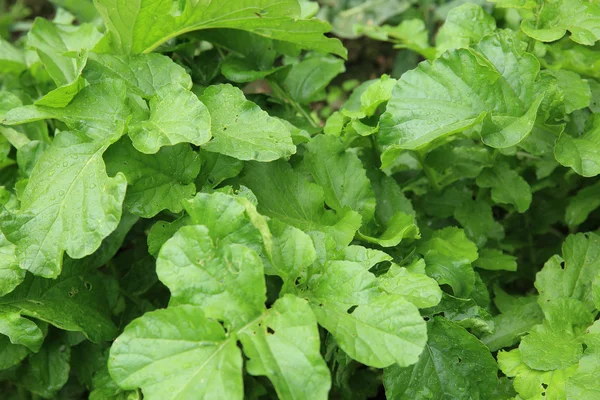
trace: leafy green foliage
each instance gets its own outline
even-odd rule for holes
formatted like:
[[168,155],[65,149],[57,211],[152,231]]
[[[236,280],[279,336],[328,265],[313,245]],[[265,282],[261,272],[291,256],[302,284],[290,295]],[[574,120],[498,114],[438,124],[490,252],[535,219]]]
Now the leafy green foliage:
[[[539,63],[532,55],[521,51],[519,43],[508,34],[500,33],[483,39],[474,49],[461,49],[446,53],[431,63],[422,63],[418,68],[403,75],[397,85],[381,122],[381,145],[409,149],[421,148],[435,140],[482,124],[480,132],[483,142],[493,147],[502,148],[517,145],[531,130],[542,98],[536,96],[534,83],[539,69]],[[475,79],[466,82],[462,72],[465,68],[471,70]]]
[[238,89],[229,85],[208,87],[200,98],[208,108],[211,117],[214,140],[206,144],[205,148],[209,151],[215,152],[242,160],[272,161],[293,154],[295,150],[288,128],[280,121],[270,116],[256,105],[245,99],[243,93]]
[[431,398],[442,398],[447,395],[456,398],[489,398],[496,385],[496,374],[497,368],[494,360],[485,346],[465,330],[452,322],[440,318],[436,318],[428,324],[428,343],[425,351],[415,365],[405,368],[394,366],[384,370],[384,377],[387,399],[415,398],[426,387]]
[[[120,400],[221,398],[226,399],[417,399],[594,399],[599,397],[600,351],[600,219],[599,182],[600,106],[599,5],[585,0],[369,1],[314,2],[303,0],[139,0],[52,1],[57,7],[52,21],[43,17],[46,10],[18,2],[8,12],[0,0],[0,392],[3,398]],[[350,59],[340,40],[323,35],[330,30],[347,44]]]
[[123,175],[119,174],[113,178],[108,177],[102,158],[103,153],[113,139],[104,140],[82,133],[63,131],[58,135],[36,165],[22,195],[23,200],[19,211],[4,211],[0,219],[3,231],[7,239],[16,245],[15,253],[21,268],[45,277],[56,277],[60,272],[64,252],[75,258],[81,258],[94,252],[100,245],[102,240],[116,228],[121,216],[121,205],[125,196],[126,181]]
[[150,100],[147,109],[139,110],[140,118],[136,120],[137,114],[128,127],[130,136],[134,146],[142,153],[154,154],[163,146],[170,146],[180,143],[191,143],[197,145],[205,144],[210,138],[210,119],[208,110],[193,92],[187,91],[178,84],[171,84],[158,89]]
[[108,174],[112,176],[122,173],[126,177],[128,184],[127,195],[124,205],[128,211],[146,218],[151,218],[163,210],[167,209],[173,212],[180,212],[183,207],[180,200],[193,197],[196,190],[194,182],[200,171],[199,155],[186,144],[162,147],[156,154],[143,154],[136,150],[129,139],[123,138],[108,149],[104,154],[104,158]]
[[323,34],[328,28],[327,24],[317,20],[300,19],[301,8],[296,0],[273,1],[265,0],[243,6],[238,3],[222,0],[209,3],[200,3],[163,0],[156,2],[144,0],[128,8],[125,0],[98,0],[96,5],[108,28],[110,47],[119,52],[130,53],[147,53],[174,36],[196,30],[222,28],[244,30],[270,38],[292,43],[304,48],[319,50],[344,55],[345,51],[340,42],[327,38]]

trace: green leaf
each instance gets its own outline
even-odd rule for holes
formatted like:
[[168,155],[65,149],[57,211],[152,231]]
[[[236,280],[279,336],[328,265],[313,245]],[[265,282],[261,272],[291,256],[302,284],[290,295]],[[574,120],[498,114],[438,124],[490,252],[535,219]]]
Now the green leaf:
[[354,212],[337,215],[330,210],[325,210],[324,199],[324,189],[309,180],[307,176],[292,169],[288,162],[281,161],[269,163],[246,163],[242,179],[242,183],[251,189],[258,199],[258,211],[265,215],[269,216],[308,232],[317,231],[328,232],[335,236],[336,243],[343,248],[349,244],[360,224],[360,216]]
[[392,247],[396,246],[404,239],[419,239],[421,236],[417,225],[416,224],[414,215],[406,214],[402,212],[398,212],[389,219],[386,223],[385,230],[377,237],[374,235],[358,232],[358,237],[364,241],[377,244],[383,247]]
[[345,248],[339,255],[339,257],[331,257],[333,258],[337,258],[341,260],[359,263],[363,265],[367,269],[373,268],[376,264],[388,261],[392,261],[393,257],[382,251],[370,248],[368,248],[356,245],[352,245]]
[[[46,151],[49,146],[47,143],[39,141],[30,141],[18,148],[17,157],[17,163],[20,170],[25,176],[30,177],[33,170],[35,166],[44,152]],[[12,130],[12,128],[7,128],[5,129]]]
[[65,263],[65,268],[59,278],[55,280],[50,280],[30,275],[12,292],[0,299],[0,306],[4,310],[10,309],[12,314],[16,313],[41,320],[67,331],[81,332],[92,341],[96,342],[113,339],[118,331],[110,319],[106,287],[101,276],[94,272],[86,271],[86,267],[91,267],[85,260],[78,263]]
[[450,10],[447,16],[444,24],[439,30],[436,36],[436,44],[438,55],[450,49],[467,48],[477,43],[484,37],[493,33],[496,28],[496,23],[493,17],[484,11],[482,7],[476,4],[466,3]]
[[118,56],[110,54],[101,54],[91,53],[86,67],[84,71],[84,76],[87,81],[93,84],[106,79],[120,79],[134,93],[144,98],[151,99],[160,89],[173,84],[177,84],[188,90],[192,88],[192,81],[190,75],[180,66],[164,55],[154,53],[123,56]]
[[424,242],[419,243],[417,249],[419,253],[423,254],[426,265],[427,274],[437,280],[439,284],[447,284],[451,286],[455,296],[466,298],[470,294],[474,287],[475,277],[471,264],[478,258],[477,246],[466,238],[464,231],[455,227],[448,227],[441,230],[434,232],[431,238]]
[[10,210],[17,208],[19,206],[19,202],[15,194],[11,191],[7,190],[4,186],[0,186],[0,206]]
[[26,358],[29,353],[28,349],[24,346],[11,343],[9,338],[6,336],[0,336],[0,371],[4,371],[17,365]]
[[[378,277],[380,283],[379,285],[381,289],[389,293],[403,296],[419,308],[433,307],[439,303],[442,297],[442,292],[435,280],[424,274],[412,272],[407,268],[393,264],[385,274]],[[423,268],[425,265],[423,260],[419,260]]]
[[103,36],[92,24],[82,24],[76,27],[56,24],[42,18],[36,18],[28,34],[27,46],[34,50],[58,88],[54,90],[35,103],[53,107],[64,107],[83,86],[83,81],[79,80],[88,58],[87,51],[92,49]]
[[430,167],[434,172],[439,174],[436,178],[437,182],[442,186],[446,186],[458,180],[477,177],[485,167],[493,166],[493,161],[489,149],[481,146],[470,141],[465,141],[461,143],[454,142],[437,148],[427,154],[424,160],[425,165]]
[[[550,69],[545,72],[558,79],[557,80],[558,85],[564,94],[564,99],[565,111],[569,114],[576,110],[588,107],[591,101],[591,92],[590,87],[586,81],[581,78],[577,73],[565,70],[552,70]],[[600,21],[600,13],[599,15],[599,23]]]
[[347,100],[339,111],[341,117],[356,118],[365,118],[367,109],[378,106],[383,103],[388,101],[392,97],[392,92],[397,80],[389,78],[387,75],[383,75],[379,80],[375,79],[364,82],[354,89]]
[[93,4],[93,2],[85,1],[82,2],[77,0],[50,0],[53,4],[66,10],[76,16],[78,20],[86,22],[91,21],[98,17],[98,14]]
[[76,260],[68,258],[64,258],[64,265],[71,268],[87,268],[87,270],[95,269],[105,266],[119,251],[123,245],[127,236],[134,226],[139,220],[137,216],[124,212],[117,227],[108,237],[106,237],[102,242],[98,250],[92,254],[80,260]]
[[[70,83],[60,86],[46,94],[45,96],[35,101],[35,105],[54,107],[65,107],[73,98],[77,93],[85,87],[85,81],[81,78],[77,78],[76,80]],[[84,66],[85,60],[88,53],[80,52],[77,59],[78,69],[78,73],[81,73],[81,70]]]
[[176,233],[182,226],[189,225],[191,221],[188,216],[183,216],[171,222],[161,221],[157,221],[152,227],[148,235],[148,252],[156,258],[158,256],[160,249],[164,243]]
[[339,393],[340,397],[350,400],[362,400],[376,396],[378,393],[380,385],[379,378],[379,371],[370,369],[362,368],[362,364],[355,361],[339,348],[330,335],[326,343],[326,356],[331,366],[333,381],[332,395]]
[[345,206],[361,214],[363,223],[367,223],[373,218],[376,204],[375,196],[361,161],[356,154],[346,151],[343,144],[338,138],[327,135],[317,135],[306,146],[308,151],[305,155],[305,162],[316,183],[323,188],[326,204],[335,211],[342,212]]
[[200,169],[200,173],[196,182],[198,187],[202,187],[206,186],[214,188],[226,180],[238,176],[243,168],[244,163],[240,160],[217,153],[213,153],[204,151],[200,153],[202,164]]
[[245,354],[249,359],[246,365],[248,372],[252,375],[265,375],[272,381],[279,399],[326,399],[331,385],[330,372],[320,353],[320,339],[315,317],[307,302],[291,295],[286,295],[275,302],[260,320],[238,334]]
[[577,338],[570,335],[565,335],[562,329],[544,329],[543,325],[538,325],[532,329],[530,333],[522,339],[519,348],[525,363],[532,369],[545,371],[550,370],[564,369],[577,363],[583,353],[582,348]]
[[16,250],[16,246],[8,241],[2,232],[0,232],[0,297],[9,293],[23,281],[25,277],[25,270],[20,268],[15,254]]
[[357,25],[358,31],[373,39],[383,41],[390,41],[394,43],[394,48],[401,49],[408,49],[418,53],[427,59],[431,59],[435,58],[435,48],[429,47],[429,34],[426,26],[423,20],[416,18],[414,19],[404,19],[401,23],[396,26],[391,26],[387,25],[379,26],[367,24],[368,25]]
[[591,127],[580,136],[573,136],[566,133],[561,134],[555,146],[554,153],[557,161],[564,166],[569,167],[579,174],[585,177],[592,177],[600,174],[600,153],[597,148],[600,143],[600,118],[594,118]]
[[[565,90],[569,91],[565,86],[559,83],[559,79],[550,72],[551,70],[545,69],[540,72],[540,79],[537,85],[537,90],[540,95],[545,91],[544,99],[540,107],[540,112],[538,115],[538,120],[534,128],[534,135],[541,128],[542,131],[555,129],[562,126],[539,124],[543,121],[553,124],[563,120],[566,113],[565,94]],[[537,140],[543,140],[543,138],[537,138]],[[525,140],[523,144],[528,143]]]
[[479,258],[472,264],[476,267],[482,269],[496,271],[502,270],[507,271],[517,271],[517,266],[516,257],[504,253],[500,250],[494,249],[482,249],[479,254]]
[[600,77],[597,66],[599,61],[597,54],[593,47],[586,46],[577,44],[572,41],[566,40],[563,40],[547,45],[548,55],[552,57],[556,62],[556,66],[560,65],[562,69],[570,70],[579,74],[596,78]]
[[288,45],[248,31],[229,29],[215,29],[205,30],[195,33],[198,37],[222,48],[226,49],[230,52],[221,63],[221,67],[225,66],[230,58],[232,59],[240,57],[244,60],[244,63],[252,65],[256,72],[269,69],[273,67],[276,58],[283,52],[285,53],[290,51],[297,56],[297,49],[289,50],[295,46],[291,46],[287,49]]
[[[521,337],[531,330],[533,326],[541,323],[543,319],[543,315],[541,309],[538,304],[536,296],[522,297],[517,297],[513,298],[497,289],[495,303],[502,313],[494,317],[494,322],[495,330],[481,337],[482,342],[492,351],[496,351],[505,347],[510,347],[519,342]],[[510,298],[510,303],[502,299]]]
[[234,82],[243,83],[251,82],[265,78],[286,67],[283,66],[271,68],[263,70],[257,68],[250,59],[229,54],[223,61],[221,65],[221,73],[229,80]]
[[592,46],[596,41],[600,39],[600,6],[595,3],[582,0],[571,0],[567,1],[559,0],[547,0],[542,3],[543,5],[535,14],[535,18],[524,19],[520,26],[524,33],[533,38],[545,42],[551,42],[561,39],[569,30],[571,40],[581,44]]
[[[48,144],[50,140],[48,133],[48,125],[43,121],[38,121],[26,124],[14,128],[22,138],[23,135],[30,140],[37,140]],[[7,113],[14,108],[17,108],[23,105],[23,101],[16,95],[11,92],[5,91],[0,91],[0,119],[3,124],[7,124],[5,118]],[[12,135],[8,132],[6,127],[2,126],[0,129],[2,131],[2,135],[8,139]],[[16,147],[16,143],[12,143],[14,138],[11,138],[10,142]],[[22,143],[18,143],[19,147],[24,144],[24,140]]]
[[29,356],[27,365],[19,378],[20,383],[28,390],[45,398],[52,398],[66,383],[69,377],[71,348],[62,339],[54,338],[50,342],[45,344],[37,354],[33,354]]
[[454,211],[454,217],[462,226],[468,238],[481,247],[485,245],[489,239],[502,239],[504,236],[504,227],[494,219],[492,208],[488,201],[482,198],[472,199],[467,197]]
[[428,325],[428,341],[425,348],[418,361],[415,365],[403,368],[397,365],[384,369],[384,385],[387,398],[393,400],[397,399],[430,398],[442,398],[446,397],[454,399],[490,398],[497,384],[497,368],[496,363],[489,351],[478,339],[456,324],[436,316]]
[[108,140],[116,135],[121,135],[124,131],[129,114],[129,108],[126,104],[126,87],[121,81],[106,79],[96,84],[90,85],[81,90],[65,108],[57,108],[40,105],[31,105],[15,108],[7,112],[3,124],[10,125],[16,125],[46,119],[54,118],[65,122],[70,129],[82,131],[96,139]]
[[[298,145],[302,143],[306,143],[310,140],[311,134],[308,133],[307,130],[298,127],[287,120],[282,118],[279,118],[280,121],[283,122],[290,132],[294,145]],[[304,123],[296,120],[295,123],[308,129],[307,127],[302,125]]]
[[210,131],[211,122],[209,113],[207,109],[194,93],[185,89],[179,83],[164,86],[156,91],[149,103],[149,114],[146,120],[134,118],[129,125],[129,135],[135,148],[146,154],[155,154],[162,146],[172,146],[179,143],[191,143],[198,146],[207,143],[211,136]]
[[325,263],[321,269],[320,275],[314,277],[308,282],[308,286],[311,292],[311,296],[321,305],[329,305],[333,308],[345,311],[358,304],[363,305],[367,305],[379,295],[377,289],[378,283],[376,277],[368,271],[370,265],[365,265],[360,262],[341,260],[330,260]]
[[546,371],[540,371],[529,368],[522,360],[521,354],[519,349],[515,349],[508,352],[502,350],[498,354],[498,363],[502,371],[509,377],[514,377],[514,387],[521,397],[525,399],[536,398],[565,398],[565,385],[567,380],[574,372],[577,366],[576,364],[564,370]]
[[543,269],[537,274],[535,285],[540,294],[540,304],[544,304],[549,301],[561,298],[573,298],[581,301],[591,310],[596,309],[593,300],[592,281],[600,272],[600,236],[593,233],[569,235],[562,246],[563,258],[554,255],[545,265]]
[[311,238],[307,234],[300,230],[272,218],[269,222],[269,228],[273,236],[273,241],[271,253],[271,263],[274,272],[283,279],[284,283],[291,284],[299,277],[306,278],[305,273],[306,269],[316,260],[316,251]]
[[600,391],[597,384],[597,381],[593,379],[598,372],[600,358],[598,353],[599,335],[599,323],[595,322],[592,326],[588,328],[583,340],[587,347],[583,357],[581,358],[577,369],[567,382],[566,389],[568,399],[587,398],[593,398],[598,395]]
[[287,90],[292,99],[301,104],[308,104],[313,101],[318,100],[318,96],[322,93],[327,85],[338,75],[345,72],[344,61],[338,58],[330,56],[316,56],[307,58],[292,67],[283,82],[284,86]]
[[[390,295],[380,295],[377,288],[378,282],[374,275],[368,271],[374,263],[390,259],[385,253],[370,254],[359,247],[353,247],[345,256],[353,260],[343,261],[327,261],[321,269],[319,274],[313,276],[307,284],[312,308],[320,324],[332,334],[341,348],[351,357],[360,362],[372,366],[388,365],[394,362],[405,364],[411,363],[421,350],[420,345],[423,341],[423,322],[413,305],[400,296]],[[387,343],[387,350],[375,343]],[[405,348],[403,353],[399,348]]]
[[[490,146],[503,148],[517,144],[527,136],[531,130],[542,98],[535,96],[534,83],[539,71],[539,62],[530,54],[524,53],[522,44],[508,33],[504,32],[487,37],[479,43],[476,49],[460,49],[449,52],[432,62],[423,62],[414,70],[405,73],[399,81],[388,104],[386,113],[382,116],[379,141],[389,151],[396,149],[417,149],[425,147],[434,140],[475,127],[485,120],[481,132],[484,142]],[[473,79],[467,79],[463,73],[466,67]]]
[[9,337],[11,343],[15,344],[24,345],[32,351],[37,352],[40,350],[42,343],[44,339],[44,335],[39,327],[31,320],[22,316],[19,309],[11,306],[0,305],[0,333]]
[[329,25],[316,19],[300,19],[300,7],[296,0],[261,0],[248,4],[237,1],[222,0],[205,3],[182,2],[174,3],[170,0],[161,0],[157,2],[142,0],[134,5],[130,5],[124,0],[98,0],[95,4],[106,24],[110,37],[112,48],[124,53],[149,53],[164,42],[178,35],[192,31],[205,29],[226,28],[252,32],[265,37],[291,43],[303,48],[335,53],[345,57],[346,51],[338,40],[327,38],[322,34],[329,30]]
[[523,116],[518,118],[512,117],[498,117],[494,119],[489,114],[484,118],[481,136],[484,143],[489,146],[502,149],[512,146],[521,142],[525,139],[533,129],[539,107],[544,99],[540,96],[535,99],[530,107]]
[[356,30],[356,25],[365,23],[367,21],[373,25],[379,25],[387,20],[404,12],[411,7],[411,1],[383,0],[378,1],[355,1],[340,3],[327,3],[327,7],[332,19],[333,32],[343,38],[350,39],[354,39],[359,36]]
[[214,243],[207,228],[200,225],[182,227],[177,233],[162,246],[157,261],[157,273],[160,280],[171,290],[171,304],[189,304],[201,306],[207,317],[225,321],[235,329],[242,326],[262,313],[266,299],[262,263],[255,252],[244,246],[218,242]]
[[350,314],[344,309],[328,304],[310,304],[320,324],[332,334],[341,348],[354,359],[366,365],[378,368],[386,367],[396,363],[403,366],[411,365],[417,361],[427,340],[425,324],[416,307],[402,296],[388,295],[378,297],[365,304],[360,304]]
[[596,183],[582,189],[574,196],[570,198],[566,210],[565,222],[571,227],[575,227],[580,224],[586,221],[590,213],[600,207],[600,184]]
[[48,149],[42,156],[34,169],[24,192],[20,210],[13,212],[5,211],[0,217],[0,223],[6,238],[17,246],[16,254],[20,267],[38,275],[46,277],[56,277],[60,273],[63,254],[65,250],[72,258],[81,258],[94,252],[99,247],[102,240],[116,228],[121,217],[121,205],[125,196],[126,180],[121,173],[110,179],[106,173],[102,155],[111,142],[119,138],[115,135],[104,140],[82,133],[65,131],[58,134]]
[[529,10],[535,8],[537,4],[536,5],[537,0],[489,0],[490,2],[495,3],[498,8],[510,8],[525,9]]
[[598,388],[597,381],[593,378],[598,375],[599,369],[598,355],[594,354],[593,356],[585,356],[580,360],[579,367],[568,380],[566,390],[568,399],[594,398],[600,396],[600,391]]
[[242,374],[242,354],[231,336],[227,337],[223,328],[219,322],[206,318],[200,307],[182,305],[147,313],[127,326],[121,336],[116,339],[111,349],[109,361],[109,371],[119,386],[125,389],[136,389],[141,386],[145,400],[181,400],[202,397],[220,397],[230,399],[243,399]]
[[368,175],[376,197],[376,205],[375,216],[377,221],[381,224],[386,224],[388,220],[399,212],[414,215],[415,213],[412,203],[406,196],[394,178],[390,177],[379,171],[369,170]]
[[270,116],[254,103],[245,99],[243,92],[239,89],[227,84],[212,86],[206,89],[200,98],[209,110],[212,121],[212,131],[213,139],[202,147],[209,151],[224,154],[242,160],[270,161],[289,156],[294,153],[296,149],[292,142],[290,132],[281,121]]
[[5,74],[9,73],[13,73],[18,74],[27,69],[27,66],[25,62],[24,53],[22,50],[14,46],[10,43],[0,38],[0,73]]
[[191,224],[204,225],[209,231],[210,236],[214,242],[221,245],[230,244],[241,244],[254,250],[258,255],[262,255],[265,248],[269,249],[271,239],[264,218],[257,214],[253,206],[243,198],[231,196],[223,193],[216,192],[211,194],[199,193],[192,199],[184,201],[184,207],[189,215]]
[[522,339],[519,348],[523,362],[531,368],[538,370],[548,370],[565,369],[572,365],[576,364],[583,354],[582,342],[579,336],[584,333],[586,328],[593,322],[594,316],[580,301],[572,298],[563,298],[542,305],[545,317],[543,324],[534,326],[529,334]]
[[156,154],[149,155],[138,152],[132,145],[130,139],[124,138],[108,148],[104,155],[108,174],[113,176],[119,173],[124,174],[128,182],[128,186],[124,204],[129,211],[137,215],[147,218],[151,218],[163,210],[167,209],[172,212],[177,213],[183,209],[182,200],[190,198],[197,192],[194,181],[200,170],[200,162],[198,154],[191,149],[188,144],[180,144],[161,148]]
[[141,394],[137,391],[127,391],[120,388],[110,375],[105,360],[103,367],[94,373],[92,388],[89,395],[89,400],[141,400]]
[[[464,328],[477,335],[481,335],[494,332],[495,328],[494,321],[487,309],[481,306],[473,298],[461,298],[450,295],[444,292],[440,303],[434,307],[423,311],[429,315],[443,314],[444,318],[455,323]],[[470,296],[475,297],[477,295],[474,290]]]
[[[375,114],[379,106],[389,101],[392,96],[392,92],[397,80],[389,77],[390,76],[383,74],[379,80],[372,81],[372,82],[360,95],[360,113],[349,115],[353,117],[360,118],[369,117]],[[346,115],[349,110],[345,105],[342,111]]]
[[485,169],[477,178],[476,182],[480,187],[491,188],[491,193],[492,199],[495,203],[504,204],[512,204],[518,212],[522,213],[528,210],[532,200],[531,189],[529,185],[518,173],[513,170],[505,163],[498,163],[492,168]]
[[73,371],[79,382],[90,388],[93,383],[93,377],[96,373],[106,368],[108,353],[105,353],[102,345],[99,345],[86,341],[76,344],[70,341],[69,335],[67,334],[66,340],[73,346],[71,349],[71,364],[74,368]]

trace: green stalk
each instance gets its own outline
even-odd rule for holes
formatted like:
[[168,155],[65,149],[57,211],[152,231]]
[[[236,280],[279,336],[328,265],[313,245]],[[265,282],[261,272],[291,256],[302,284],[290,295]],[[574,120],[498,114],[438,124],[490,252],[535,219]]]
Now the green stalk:
[[314,120],[310,114],[287,93],[281,85],[272,79],[268,79],[269,84],[273,90],[274,94],[286,103],[292,106],[301,116],[307,120],[312,127],[318,128],[319,126]]
[[441,187],[435,176],[434,172],[424,161],[425,158],[423,153],[419,151],[414,151],[413,154],[415,154],[423,170],[431,185],[436,192],[441,192]]

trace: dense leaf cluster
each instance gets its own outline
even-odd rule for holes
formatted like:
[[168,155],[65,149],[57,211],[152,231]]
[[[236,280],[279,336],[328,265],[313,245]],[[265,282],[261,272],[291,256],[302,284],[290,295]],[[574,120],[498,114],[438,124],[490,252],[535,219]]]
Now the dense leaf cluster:
[[[463,2],[425,1],[340,2],[323,6],[298,0],[138,0],[97,0],[93,3],[58,1],[54,19],[36,18],[23,36],[5,28],[26,15],[20,2],[0,20],[0,280],[0,398],[5,399],[183,400],[188,399],[369,399],[600,399],[600,234],[600,126],[600,52],[600,3],[594,0],[504,0]],[[331,29],[337,36],[391,43],[400,52],[394,74],[338,86],[348,53],[340,40],[323,35]]]

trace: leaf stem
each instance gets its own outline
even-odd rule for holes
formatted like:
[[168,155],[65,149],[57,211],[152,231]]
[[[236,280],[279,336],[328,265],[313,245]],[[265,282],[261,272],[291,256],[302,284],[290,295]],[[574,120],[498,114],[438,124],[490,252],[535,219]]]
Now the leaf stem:
[[17,388],[18,398],[22,400],[29,400],[29,396],[28,393],[25,388],[21,386],[17,386]]
[[[381,147],[377,141],[375,137],[375,135],[370,135],[369,138],[373,149],[378,156],[381,156]],[[379,161],[379,158],[378,159]]]
[[441,187],[434,174],[434,172],[425,162],[425,158],[423,153],[419,151],[414,151],[413,154],[415,154],[423,170],[431,185],[436,192],[441,192]]
[[219,54],[219,55],[221,58],[221,60],[223,60],[227,57],[226,56],[221,47],[219,46],[214,46]]
[[515,153],[517,157],[538,161],[542,159],[541,157],[530,154],[526,152],[520,151],[518,151]]
[[[541,0],[540,5],[540,6],[536,8],[535,17],[536,21],[535,26],[536,31],[539,27],[540,19],[540,15],[545,5],[544,0]],[[527,49],[526,51],[530,53],[532,52],[535,46],[535,40],[533,37],[529,37]]]
[[549,227],[549,228],[548,232],[556,236],[562,240],[560,241],[564,241],[566,237],[567,236],[554,227]]
[[287,92],[279,83],[272,79],[267,79],[269,85],[274,89],[273,93],[278,95],[283,101],[290,105],[301,115],[308,121],[313,128],[318,128],[319,126],[305,109],[290,96]]
[[535,254],[535,249],[534,244],[533,235],[531,231],[531,221],[529,215],[530,214],[525,214],[525,220],[527,232],[527,236],[529,253],[531,264],[537,266],[537,258]]

